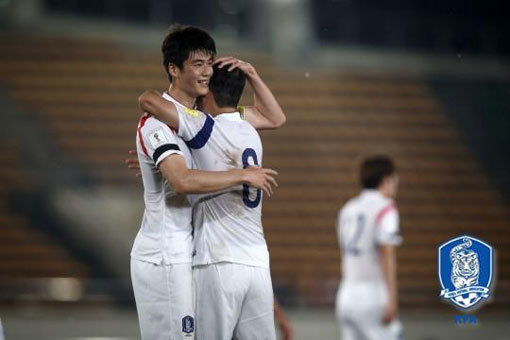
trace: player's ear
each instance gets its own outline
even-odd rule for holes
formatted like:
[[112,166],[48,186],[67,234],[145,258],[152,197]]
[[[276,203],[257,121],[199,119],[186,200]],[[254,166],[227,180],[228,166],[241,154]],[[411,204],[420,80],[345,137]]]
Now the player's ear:
[[174,78],[178,77],[180,70],[178,66],[172,63],[171,62],[168,66],[168,71],[171,77]]

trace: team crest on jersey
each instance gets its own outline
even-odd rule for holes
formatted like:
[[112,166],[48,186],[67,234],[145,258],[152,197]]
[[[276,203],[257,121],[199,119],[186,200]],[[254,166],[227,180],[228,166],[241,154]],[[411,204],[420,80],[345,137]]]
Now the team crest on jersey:
[[158,129],[150,133],[149,138],[150,141],[153,148],[155,149],[161,145],[168,143],[168,142],[162,130],[160,129]]
[[188,114],[194,117],[198,117],[199,115],[199,111],[193,109],[187,108],[185,108],[184,111]]
[[493,248],[485,242],[469,236],[461,236],[448,241],[438,248],[438,271],[441,288],[440,296],[444,299],[448,299],[455,305],[461,308],[466,309],[473,307],[483,299],[489,298],[490,294],[490,287],[493,275]]
[[182,332],[189,334],[193,332],[194,330],[194,318],[188,315],[182,318]]

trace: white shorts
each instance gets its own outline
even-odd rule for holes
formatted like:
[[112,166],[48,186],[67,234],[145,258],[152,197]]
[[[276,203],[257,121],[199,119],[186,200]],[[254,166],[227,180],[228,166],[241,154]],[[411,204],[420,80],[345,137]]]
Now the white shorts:
[[383,286],[361,284],[356,287],[348,287],[340,288],[337,295],[336,304],[336,315],[341,328],[342,340],[399,340],[403,339],[402,326],[398,319],[386,325],[382,321],[387,299]]
[[192,263],[181,264],[159,265],[134,259],[131,259],[131,276],[138,314],[142,339],[145,340],[194,339],[195,323],[193,308]]
[[196,291],[196,311],[197,323],[196,338],[203,340],[258,339],[271,340],[276,339],[274,320],[273,292],[269,269],[231,263],[217,263],[208,265],[194,266],[193,271],[193,279]]

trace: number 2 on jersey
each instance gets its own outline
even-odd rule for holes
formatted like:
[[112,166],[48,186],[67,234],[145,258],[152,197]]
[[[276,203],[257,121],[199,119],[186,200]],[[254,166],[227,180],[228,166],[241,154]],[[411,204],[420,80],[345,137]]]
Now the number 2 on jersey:
[[[243,184],[243,201],[246,206],[250,208],[256,208],[260,204],[261,198],[261,190],[259,189],[256,190],[256,196],[254,200],[250,200],[250,188],[247,184]],[[251,165],[259,165],[258,162],[257,155],[254,149],[248,148],[243,151],[242,158],[243,168],[247,168]],[[248,163],[251,157],[253,164]]]
[[359,256],[361,252],[362,251],[358,248],[358,244],[365,225],[365,215],[360,213],[357,217],[357,223],[351,226],[355,228],[352,238],[346,243],[346,253],[350,255]]

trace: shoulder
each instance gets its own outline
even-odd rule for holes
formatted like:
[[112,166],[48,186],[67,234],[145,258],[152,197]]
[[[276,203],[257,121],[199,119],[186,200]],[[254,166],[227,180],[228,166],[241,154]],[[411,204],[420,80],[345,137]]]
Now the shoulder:
[[139,127],[142,131],[148,131],[157,128],[171,129],[167,125],[156,118],[150,114],[146,113],[140,118]]
[[170,142],[175,143],[175,140],[178,138],[175,131],[170,127],[164,123],[152,116],[148,116],[141,119],[138,130],[142,138],[152,138],[159,144],[166,142]]
[[376,219],[376,223],[378,223],[384,219],[384,218],[391,217],[397,217],[398,219],[398,210],[395,202],[391,199],[384,199],[386,200],[380,202],[380,204],[377,209]]
[[253,138],[260,139],[260,137],[259,132],[253,127],[254,126],[247,121],[243,120],[242,121],[234,122],[234,123],[238,125],[242,131],[242,133],[248,134],[249,135]]
[[383,197],[380,202],[380,205],[382,209],[390,210],[394,210],[397,211],[397,205],[395,201],[393,199],[389,198]]
[[355,196],[355,197],[350,198],[342,207],[339,212],[339,216],[343,215],[343,214],[347,213],[358,205],[359,201],[359,196]]

